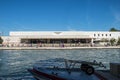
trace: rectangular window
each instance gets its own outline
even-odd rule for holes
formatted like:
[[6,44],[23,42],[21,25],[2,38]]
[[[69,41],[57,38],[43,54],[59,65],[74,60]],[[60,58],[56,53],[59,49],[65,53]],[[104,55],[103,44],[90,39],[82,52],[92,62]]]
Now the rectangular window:
[[106,35],[107,37],[107,34]]
[[101,35],[104,36],[104,34]]
[[96,34],[93,35],[96,36]]
[[100,34],[97,35],[100,36]]
[[112,34],[108,35],[111,36],[111,35]]

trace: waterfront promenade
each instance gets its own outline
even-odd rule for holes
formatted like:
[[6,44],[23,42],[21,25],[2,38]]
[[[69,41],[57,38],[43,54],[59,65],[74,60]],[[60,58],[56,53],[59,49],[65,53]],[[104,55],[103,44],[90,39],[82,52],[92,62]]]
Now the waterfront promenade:
[[44,50],[55,49],[58,50],[56,49],[60,50],[58,49],[64,49],[62,50],[67,49],[120,49],[120,46],[109,46],[105,47],[101,46],[103,47],[0,47],[0,50]]

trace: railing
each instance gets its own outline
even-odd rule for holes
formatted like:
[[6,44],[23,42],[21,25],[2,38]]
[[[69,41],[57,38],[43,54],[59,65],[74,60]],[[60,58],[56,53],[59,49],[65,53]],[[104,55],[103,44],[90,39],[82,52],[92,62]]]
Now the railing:
[[[58,44],[60,43],[53,43],[55,44],[50,43],[52,44],[44,43],[34,44],[30,44],[20,43],[22,44],[14,43],[11,43],[7,44],[1,44],[0,47],[108,47],[105,45],[97,44],[93,44],[93,45],[90,43],[62,43]],[[108,46],[110,46],[109,44]],[[118,44],[118,46],[119,46],[119,45]]]
[[62,44],[64,43],[58,44],[57,43],[51,44],[44,43],[36,44],[26,44],[22,43],[24,44],[4,44],[1,46],[8,47],[90,47],[92,45],[89,43],[83,43],[85,44],[81,43],[68,43]]

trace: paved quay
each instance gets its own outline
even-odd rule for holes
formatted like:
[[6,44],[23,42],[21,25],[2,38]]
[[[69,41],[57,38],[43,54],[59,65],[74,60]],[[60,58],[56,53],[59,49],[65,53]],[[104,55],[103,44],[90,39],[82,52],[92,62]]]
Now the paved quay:
[[60,50],[63,49],[120,49],[120,46],[110,46],[108,47],[0,47],[0,50],[43,50],[56,49]]

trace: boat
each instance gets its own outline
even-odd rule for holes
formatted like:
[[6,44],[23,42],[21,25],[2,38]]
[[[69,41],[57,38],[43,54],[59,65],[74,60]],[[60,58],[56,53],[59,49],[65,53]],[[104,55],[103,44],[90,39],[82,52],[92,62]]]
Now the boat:
[[65,59],[61,58],[58,58],[54,59],[43,60],[36,62],[32,69],[28,69],[28,70],[33,76],[36,80],[108,80],[99,74],[95,72],[95,67],[100,67],[105,68],[105,67],[100,61],[98,64],[98,62],[94,60],[93,62],[86,61],[72,60]]

